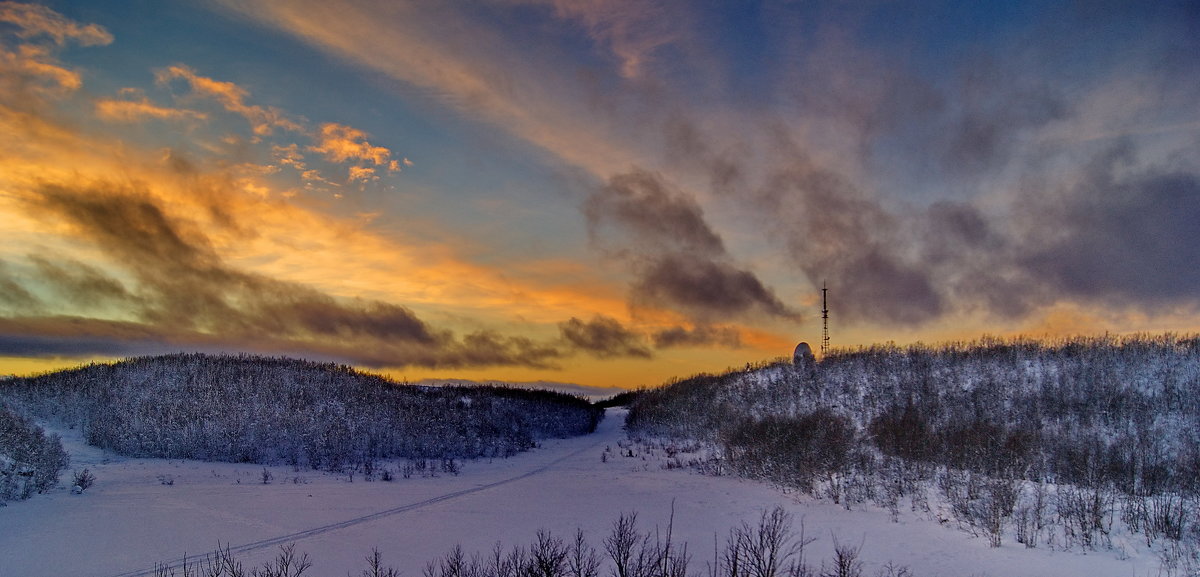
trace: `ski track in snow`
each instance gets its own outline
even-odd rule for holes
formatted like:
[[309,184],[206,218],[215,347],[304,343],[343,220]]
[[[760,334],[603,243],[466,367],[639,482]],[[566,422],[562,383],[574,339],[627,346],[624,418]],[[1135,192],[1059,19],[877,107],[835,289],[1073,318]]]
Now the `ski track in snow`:
[[[601,441],[597,441],[592,445],[585,447],[547,464],[520,475],[477,487],[456,491],[415,503],[384,510],[374,513],[306,530],[235,546],[228,547],[228,551],[238,557],[247,552],[263,549],[273,546],[299,542],[308,538],[383,518],[424,508],[436,504],[523,480],[543,473],[566,460],[580,455],[597,447]],[[161,566],[177,567],[186,562],[195,561],[207,555],[214,555],[219,552],[215,550],[199,556],[182,557],[168,562],[160,562]],[[109,577],[146,577],[156,574],[157,568],[152,568],[116,574]]]

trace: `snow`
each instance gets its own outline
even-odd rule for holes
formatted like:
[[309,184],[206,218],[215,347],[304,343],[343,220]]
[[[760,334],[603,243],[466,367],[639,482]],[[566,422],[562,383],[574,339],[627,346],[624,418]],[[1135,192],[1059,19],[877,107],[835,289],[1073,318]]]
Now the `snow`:
[[[308,553],[314,564],[306,576],[359,575],[372,548],[379,548],[385,562],[411,577],[419,576],[425,565],[460,543],[466,552],[486,552],[496,544],[527,545],[541,528],[567,539],[580,527],[596,549],[620,513],[637,511],[640,528],[665,530],[674,508],[674,541],[687,541],[694,575],[704,575],[716,540],[723,542],[730,528],[744,521],[754,523],[762,511],[781,504],[815,541],[805,553],[814,565],[832,556],[834,537],[843,543],[863,544],[864,575],[876,575],[886,562],[908,567],[915,576],[1122,576],[1155,574],[1159,564],[1153,554],[1030,550],[1010,541],[999,548],[989,548],[986,540],[913,514],[902,513],[899,524],[891,522],[887,510],[846,510],[832,503],[797,497],[758,482],[666,469],[655,458],[621,457],[617,445],[623,438],[624,410],[611,410],[593,436],[545,441],[542,448],[507,459],[468,461],[459,476],[396,478],[394,482],[371,481],[319,472],[271,466],[272,483],[262,484],[262,465],[120,458],[83,444],[75,431],[59,430],[77,471],[89,467],[98,481],[82,495],[70,495],[69,486],[0,509],[0,577],[148,575],[156,562],[202,557],[220,544],[230,546],[247,566],[259,566],[275,556],[281,544],[295,543],[296,551]],[[606,447],[613,447],[606,460],[600,458]]]

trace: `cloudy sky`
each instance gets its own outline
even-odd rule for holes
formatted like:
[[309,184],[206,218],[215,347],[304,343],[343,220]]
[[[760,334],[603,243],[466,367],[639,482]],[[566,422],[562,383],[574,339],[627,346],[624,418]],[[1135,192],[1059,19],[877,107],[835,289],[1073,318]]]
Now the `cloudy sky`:
[[0,373],[28,373],[95,360],[182,350],[241,351],[338,361],[412,380],[426,377],[563,381],[594,385],[636,386],[789,354],[796,342],[820,340],[820,285],[829,284],[833,345],[965,339],[987,334],[1045,337],[1111,332],[1200,330],[1200,5],[1193,1],[933,2],[542,0],[411,2],[384,0],[0,2]]

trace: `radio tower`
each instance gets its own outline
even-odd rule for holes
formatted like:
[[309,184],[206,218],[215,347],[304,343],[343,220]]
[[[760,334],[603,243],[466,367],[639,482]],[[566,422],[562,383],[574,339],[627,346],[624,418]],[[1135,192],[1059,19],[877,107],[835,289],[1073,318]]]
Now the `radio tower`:
[[830,340],[828,323],[829,311],[827,301],[827,295],[828,289],[825,281],[823,281],[822,294],[822,311],[823,326],[821,346],[820,348],[822,358],[825,358],[828,352]]

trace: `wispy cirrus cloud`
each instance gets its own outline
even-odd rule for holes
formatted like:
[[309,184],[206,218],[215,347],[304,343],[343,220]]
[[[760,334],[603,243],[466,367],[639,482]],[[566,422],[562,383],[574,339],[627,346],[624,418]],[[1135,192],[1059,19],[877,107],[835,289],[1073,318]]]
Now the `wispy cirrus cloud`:
[[577,21],[583,24],[597,43],[608,46],[620,63],[619,68],[621,75],[630,79],[641,78],[653,60],[655,51],[678,40],[684,29],[679,26],[679,19],[686,15],[686,10],[667,2],[646,3],[635,0],[592,0],[581,2],[561,0],[549,0],[559,18]]
[[606,105],[594,100],[595,93],[579,85],[570,68],[553,64],[554,53],[542,54],[552,64],[543,67],[527,58],[519,42],[529,37],[514,38],[493,27],[491,21],[471,13],[470,6],[450,3],[432,4],[359,0],[337,4],[316,1],[244,3],[223,1],[219,3],[230,12],[289,33],[340,58],[416,87],[434,101],[495,125],[565,161],[601,177],[624,168],[637,157],[627,144],[608,138],[603,116],[596,116]]

